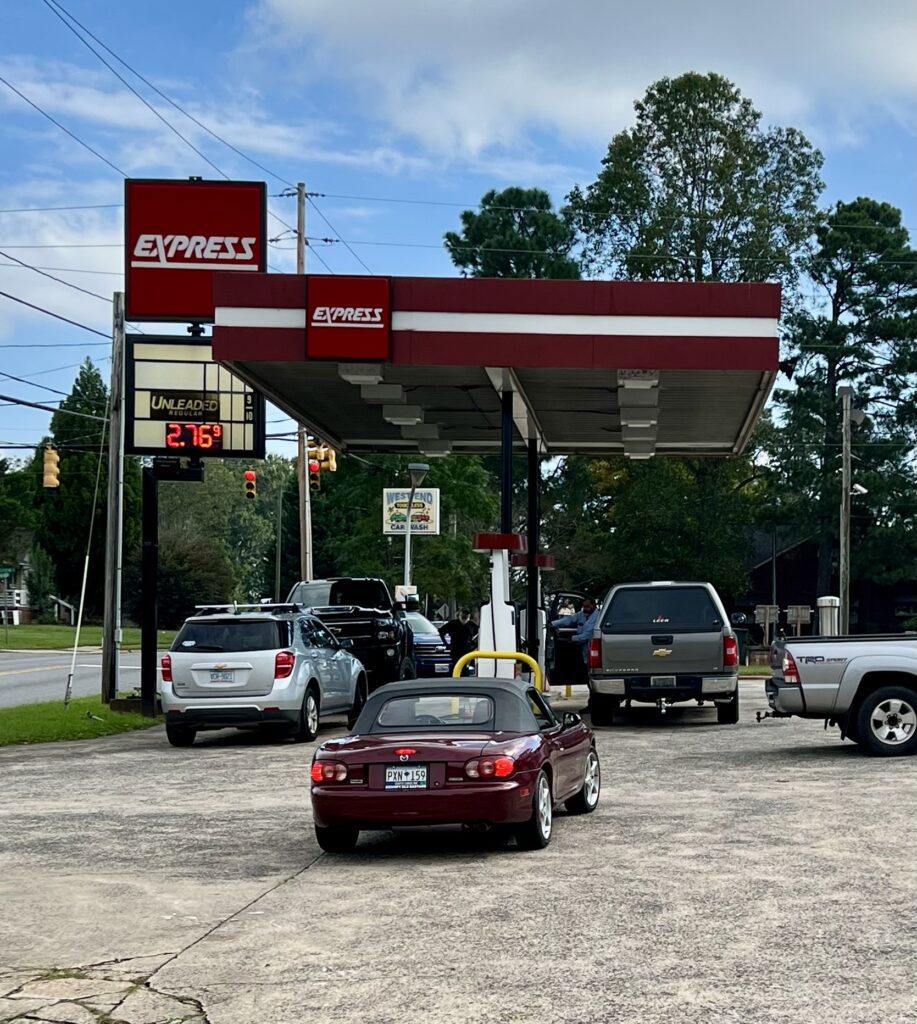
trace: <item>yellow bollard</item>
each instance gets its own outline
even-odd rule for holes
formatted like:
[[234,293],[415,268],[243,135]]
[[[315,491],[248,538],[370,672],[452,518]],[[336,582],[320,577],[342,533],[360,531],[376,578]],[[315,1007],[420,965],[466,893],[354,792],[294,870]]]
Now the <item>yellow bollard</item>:
[[534,674],[536,689],[540,692],[544,690],[543,678],[541,669],[537,662],[530,656],[521,652],[494,652],[477,650],[464,655],[457,661],[453,671],[453,678],[459,678],[464,667],[472,661],[483,660],[502,660],[521,661],[530,667]]

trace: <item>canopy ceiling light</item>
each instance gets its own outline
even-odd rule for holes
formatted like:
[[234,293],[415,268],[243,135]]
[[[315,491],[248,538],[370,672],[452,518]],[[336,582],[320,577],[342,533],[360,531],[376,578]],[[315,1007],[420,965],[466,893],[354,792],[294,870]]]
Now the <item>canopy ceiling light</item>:
[[378,404],[401,403],[405,402],[405,392],[403,386],[396,384],[363,384],[360,389],[362,400],[368,404]]
[[348,363],[338,365],[338,374],[340,378],[352,384],[359,385],[374,385],[383,381],[383,368],[381,364]]
[[384,420],[396,426],[412,426],[423,422],[424,416],[422,408],[416,405],[387,405],[382,406],[382,415]]

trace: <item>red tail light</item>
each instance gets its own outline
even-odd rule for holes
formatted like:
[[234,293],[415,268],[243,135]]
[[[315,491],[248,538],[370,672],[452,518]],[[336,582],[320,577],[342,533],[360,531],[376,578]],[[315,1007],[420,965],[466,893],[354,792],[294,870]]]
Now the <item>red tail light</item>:
[[785,650],[782,660],[782,675],[785,683],[795,685],[800,685],[800,678],[798,668],[793,655],[789,652]]
[[348,775],[347,766],[339,762],[325,761],[317,761],[312,764],[311,771],[311,778],[313,782],[317,784],[335,782],[342,782],[347,780]]
[[513,774],[515,763],[514,758],[507,756],[500,756],[493,758],[489,757],[478,760],[472,760],[466,763],[465,772],[469,778],[506,778]]
[[601,638],[593,638],[589,644],[589,668],[599,669],[603,667],[602,658],[602,643]]
[[392,752],[397,756],[403,756],[408,757],[416,754],[417,752],[415,748],[397,748]]
[[166,654],[161,658],[161,674],[163,682],[172,683],[172,668],[170,655]]
[[276,656],[275,661],[275,679],[282,679],[290,676],[295,665],[295,658],[294,654],[288,651],[279,651]]
[[726,636],[724,639],[724,667],[727,668],[737,667],[739,663],[739,652],[737,639],[733,636]]

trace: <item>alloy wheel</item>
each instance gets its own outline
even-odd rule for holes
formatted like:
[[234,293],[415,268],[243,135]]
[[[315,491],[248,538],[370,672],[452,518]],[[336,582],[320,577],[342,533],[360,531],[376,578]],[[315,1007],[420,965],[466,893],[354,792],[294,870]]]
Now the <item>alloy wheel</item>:
[[309,732],[314,734],[318,730],[319,718],[318,708],[314,694],[310,692],[307,696],[306,701],[306,719]]
[[590,750],[587,760],[584,781],[584,797],[589,807],[593,807],[598,800],[600,791],[601,781],[601,775],[600,764],[595,750]]
[[538,828],[546,841],[550,836],[552,828],[552,801],[550,785],[545,775],[539,777],[536,805],[536,809]]
[[911,739],[917,729],[917,712],[907,701],[897,698],[891,698],[878,703],[870,715],[870,723],[873,734],[885,745],[900,745]]

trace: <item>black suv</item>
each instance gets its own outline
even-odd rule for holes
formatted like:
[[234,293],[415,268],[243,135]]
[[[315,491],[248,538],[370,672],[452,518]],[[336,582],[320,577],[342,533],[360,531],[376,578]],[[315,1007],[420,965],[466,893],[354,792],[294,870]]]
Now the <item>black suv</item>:
[[288,601],[310,611],[341,641],[349,638],[351,653],[361,661],[368,673],[370,692],[388,682],[416,677],[412,632],[402,604],[393,600],[385,582],[375,578],[331,578],[297,583],[291,590]]

